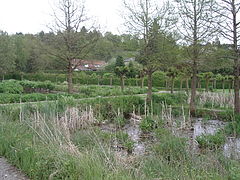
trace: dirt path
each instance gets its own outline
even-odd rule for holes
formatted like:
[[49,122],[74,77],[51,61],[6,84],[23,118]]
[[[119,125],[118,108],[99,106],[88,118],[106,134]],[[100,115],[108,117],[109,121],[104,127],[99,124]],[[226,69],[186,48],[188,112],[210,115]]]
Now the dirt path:
[[30,180],[24,176],[18,169],[7,162],[7,160],[1,157],[0,158],[0,180]]

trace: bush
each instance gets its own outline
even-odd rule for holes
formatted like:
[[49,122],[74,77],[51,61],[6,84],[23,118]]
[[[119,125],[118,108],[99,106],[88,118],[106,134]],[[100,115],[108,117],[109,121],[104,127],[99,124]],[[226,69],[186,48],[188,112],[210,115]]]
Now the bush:
[[25,80],[23,81],[18,82],[22,85],[26,92],[27,91],[34,92],[42,90],[53,90],[55,87],[55,85],[49,81],[40,82],[30,81]]
[[37,93],[33,93],[31,94],[1,94],[0,99],[0,104],[14,103],[27,102],[33,102],[49,100],[57,100],[61,97],[71,97],[71,95],[67,94],[45,94]]
[[215,111],[210,109],[197,109],[196,112],[196,117],[200,117],[208,119],[217,119],[222,121],[229,122],[234,120],[234,114],[232,110]]
[[156,123],[154,119],[152,117],[148,116],[144,118],[143,118],[140,124],[140,129],[144,132],[149,132],[153,130],[155,127],[156,129]]
[[21,94],[23,92],[23,88],[19,83],[18,81],[12,80],[7,80],[9,81],[4,81],[0,83],[0,93],[4,93],[17,94]]
[[153,97],[153,102],[156,103],[166,103],[168,105],[177,105],[181,104],[186,103],[187,99],[187,95],[182,93],[177,93],[179,94],[153,94],[152,99]]
[[197,136],[196,140],[198,143],[200,148],[208,149],[213,150],[220,148],[225,142],[226,140],[226,138],[222,131],[217,132],[216,134],[212,135],[205,135]]

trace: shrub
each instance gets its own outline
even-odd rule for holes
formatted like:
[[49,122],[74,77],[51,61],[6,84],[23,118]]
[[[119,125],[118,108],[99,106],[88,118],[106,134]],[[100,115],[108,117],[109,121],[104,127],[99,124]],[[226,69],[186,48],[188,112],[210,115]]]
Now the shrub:
[[217,132],[216,134],[212,135],[205,135],[197,136],[196,140],[198,143],[200,148],[209,149],[213,150],[216,149],[220,148],[225,142],[226,140],[226,138],[222,131]]
[[23,91],[23,87],[17,82],[19,81],[11,80],[7,80],[9,81],[4,81],[0,83],[0,93],[4,93],[17,94],[21,94]]
[[196,117],[201,117],[207,119],[216,119],[227,122],[233,121],[234,117],[233,111],[232,110],[228,110],[216,111],[209,109],[197,109],[196,112]]
[[182,93],[179,93],[175,94],[153,94],[153,102],[156,103],[166,103],[168,105],[177,105],[181,104],[186,103],[187,99],[187,95]]
[[156,127],[156,123],[152,117],[148,116],[142,119],[140,124],[140,128],[143,132],[147,132],[151,131]]
[[18,82],[23,86],[23,88],[27,91],[36,91],[34,92],[41,90],[41,89],[46,90],[53,90],[55,87],[55,85],[49,81],[40,82],[30,81],[25,80],[23,81]]

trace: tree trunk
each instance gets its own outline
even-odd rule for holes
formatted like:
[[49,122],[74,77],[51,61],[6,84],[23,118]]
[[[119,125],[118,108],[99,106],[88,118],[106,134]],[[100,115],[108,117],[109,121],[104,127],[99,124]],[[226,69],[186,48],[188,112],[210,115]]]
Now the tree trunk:
[[201,80],[197,79],[197,88],[200,88],[200,81]]
[[196,112],[196,106],[195,101],[196,97],[196,93],[197,77],[197,66],[196,61],[194,61],[193,68],[193,72],[191,82],[191,91],[190,106],[190,112],[191,116],[195,116]]
[[121,85],[121,90],[123,93],[124,89],[124,77],[122,76],[120,77]]
[[206,92],[210,91],[209,90],[209,79],[206,79]]
[[148,74],[148,86],[147,99],[147,103],[149,103],[150,104],[152,100],[152,72],[148,72],[147,76]]
[[183,86],[183,80],[181,78],[180,83],[180,92],[182,90]]
[[232,84],[232,80],[230,80],[228,85],[229,93],[231,93]]
[[189,89],[189,79],[187,77],[186,82],[186,88],[188,92]]
[[224,93],[225,91],[225,81],[223,79],[222,83],[222,87]]
[[171,94],[173,94],[174,84],[174,78],[171,78]]
[[114,78],[110,77],[110,86],[112,86],[112,83],[113,79]]
[[73,80],[72,76],[73,78],[73,71],[71,65],[71,63],[69,63],[68,72],[67,78],[68,86],[68,92],[69,94],[73,93],[73,83],[72,78]]
[[141,88],[145,87],[144,86],[144,77],[142,77],[141,80]]
[[240,60],[236,59],[235,61],[234,78],[234,111],[236,114],[240,114],[240,100],[239,91],[240,87],[239,82],[239,63],[238,61]]

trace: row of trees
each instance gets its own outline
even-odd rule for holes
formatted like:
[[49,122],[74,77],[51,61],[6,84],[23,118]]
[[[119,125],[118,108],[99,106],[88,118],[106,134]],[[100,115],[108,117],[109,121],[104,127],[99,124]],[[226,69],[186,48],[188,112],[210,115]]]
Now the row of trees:
[[[209,67],[214,69],[218,64],[233,66],[235,101],[235,112],[240,113],[239,86],[239,56],[238,39],[240,38],[238,31],[240,24],[237,18],[240,8],[240,4],[234,0],[174,0],[172,6],[168,1],[159,5],[155,4],[153,0],[137,0],[129,1],[123,0],[126,26],[130,30],[129,34],[119,36],[108,33],[102,35],[89,21],[85,8],[84,2],[80,0],[61,0],[56,5],[53,12],[54,19],[50,34],[42,32],[37,35],[21,35],[9,36],[5,33],[1,31],[1,48],[1,61],[0,66],[1,72],[6,72],[15,67],[20,71],[25,71],[32,72],[35,67],[46,66],[42,69],[47,69],[50,67],[60,67],[66,70],[68,75],[68,85],[69,93],[73,91],[72,80],[72,76],[75,69],[80,64],[74,64],[73,59],[85,59],[90,58],[107,60],[123,52],[131,51],[130,55],[135,55],[137,61],[142,65],[141,74],[148,76],[148,92],[147,101],[150,102],[152,97],[152,74],[159,69],[165,70],[169,69],[169,76],[174,80],[176,73],[172,66],[182,69],[191,77],[191,90],[190,111],[193,116],[196,110],[195,102],[198,74],[204,66],[209,71]],[[123,65],[115,67],[114,71],[122,78],[129,70]],[[227,44],[221,45],[217,37],[221,34],[227,41]],[[16,37],[14,43],[9,39]],[[12,54],[12,49],[17,50]],[[29,40],[25,42],[27,36]]]
[[[175,4],[171,6],[168,2],[158,7],[152,0],[137,0],[132,2],[124,1],[125,9],[127,10],[126,19],[127,24],[134,34],[141,36],[144,39],[144,43],[140,52],[139,62],[144,65],[148,78],[148,85],[149,89],[148,98],[149,102],[151,99],[151,77],[153,72],[156,71],[159,66],[169,66],[169,64],[176,63],[179,59],[183,61],[191,67],[191,88],[190,111],[193,116],[196,110],[196,91],[199,68],[201,65],[202,60],[209,59],[216,49],[211,49],[208,45],[212,43],[215,38],[221,34],[221,37],[226,39],[229,44],[225,49],[224,54],[222,57],[229,60],[233,60],[234,77],[235,107],[235,112],[240,114],[239,89],[239,56],[240,58],[238,40],[240,37],[238,33],[240,23],[238,21],[237,17],[240,8],[240,4],[235,0],[175,0]],[[176,51],[180,48],[174,44],[176,41],[171,42],[172,36],[175,40],[179,37],[178,41],[182,46],[184,54],[180,54]],[[159,37],[163,36],[166,40]],[[175,36],[177,32],[179,36]]]

